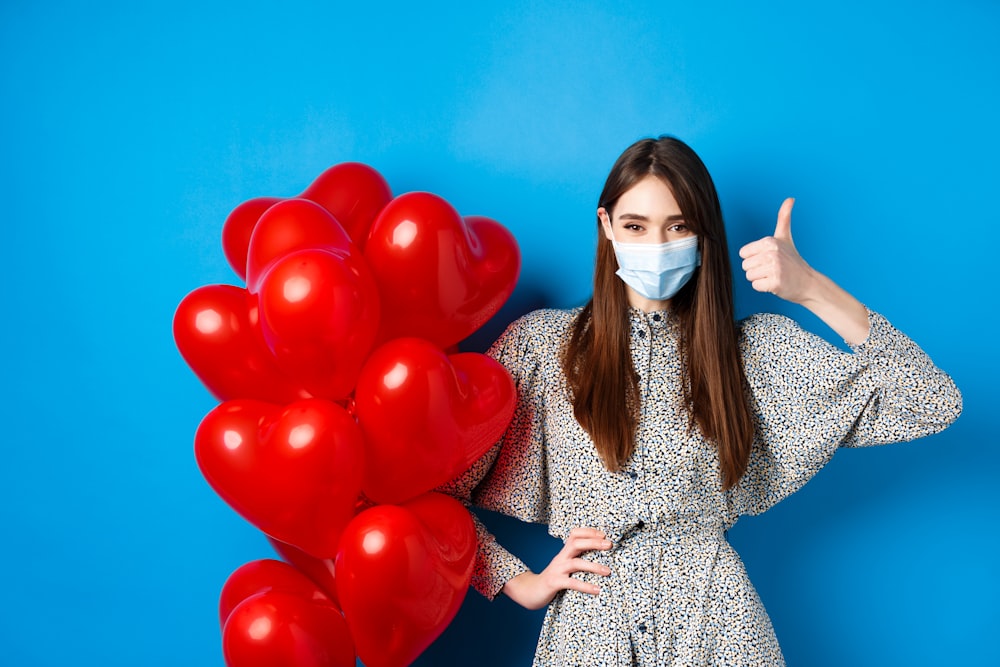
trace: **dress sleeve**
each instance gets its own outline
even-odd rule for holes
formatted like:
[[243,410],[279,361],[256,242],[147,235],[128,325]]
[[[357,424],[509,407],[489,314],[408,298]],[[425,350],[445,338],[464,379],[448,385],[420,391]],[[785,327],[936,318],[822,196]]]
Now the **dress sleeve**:
[[[548,496],[546,483],[543,428],[544,394],[544,374],[540,360],[545,354],[532,345],[532,336],[527,333],[530,315],[513,323],[486,353],[500,362],[512,375],[517,391],[517,404],[510,425],[501,440],[461,476],[440,489],[466,503],[502,513],[529,522],[548,523]],[[472,513],[478,537],[478,551],[471,585],[488,599],[494,599],[509,579],[529,569],[526,565],[497,542],[476,515]]]
[[912,341],[881,316],[869,310],[870,332],[866,340],[845,353],[821,338],[801,329],[793,320],[777,315],[757,315],[743,322],[741,344],[752,410],[755,414],[755,438],[746,473],[730,494],[737,514],[756,514],[764,511],[803,486],[831,458],[838,446],[858,447],[908,441],[941,431],[958,417],[962,409],[962,396],[950,377],[935,366],[929,357]]
[[471,586],[486,598],[492,600],[498,595],[505,583],[528,568],[523,562],[499,544],[480,519],[471,509],[471,498],[474,488],[485,475],[495,460],[499,450],[499,443],[460,477],[437,489],[461,501],[469,510],[476,532],[478,545],[471,582]]

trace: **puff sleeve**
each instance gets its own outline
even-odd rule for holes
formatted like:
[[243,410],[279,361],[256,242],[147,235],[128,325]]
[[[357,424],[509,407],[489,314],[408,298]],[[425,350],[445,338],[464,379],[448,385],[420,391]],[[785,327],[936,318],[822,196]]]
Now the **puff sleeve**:
[[870,332],[867,340],[846,353],[821,338],[804,330],[792,320],[778,315],[756,315],[743,322],[740,341],[751,404],[755,417],[755,438],[747,470],[730,495],[735,514],[756,514],[764,511],[803,486],[832,457],[838,446],[869,446],[912,440],[941,431],[958,417],[962,409],[962,396],[950,377],[935,366],[929,357],[912,341],[881,316],[869,310]]
[[[503,437],[463,475],[440,489],[465,503],[496,511],[529,522],[548,523],[548,502],[544,440],[544,419],[545,385],[541,362],[546,356],[545,350],[533,347],[530,332],[533,317],[529,314],[511,324],[486,354],[500,362],[512,375],[517,391],[517,403],[511,423]],[[471,586],[489,599],[493,599],[510,579],[528,569],[524,563],[500,545],[473,513],[479,544]]]

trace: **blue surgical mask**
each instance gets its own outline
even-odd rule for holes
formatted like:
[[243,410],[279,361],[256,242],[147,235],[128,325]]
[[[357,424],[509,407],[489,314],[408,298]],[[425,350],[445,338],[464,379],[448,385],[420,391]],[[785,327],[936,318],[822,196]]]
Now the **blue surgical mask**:
[[670,299],[685,285],[701,262],[697,236],[692,236],[680,240],[659,244],[635,243],[620,243],[612,239],[612,243],[620,267],[616,273],[623,281],[639,294],[646,298],[659,301]]

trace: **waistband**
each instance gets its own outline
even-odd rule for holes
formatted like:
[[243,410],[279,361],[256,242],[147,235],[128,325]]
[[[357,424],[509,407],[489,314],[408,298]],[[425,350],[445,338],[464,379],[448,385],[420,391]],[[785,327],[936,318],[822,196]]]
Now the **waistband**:
[[726,539],[727,529],[726,525],[720,521],[704,521],[685,519],[668,519],[670,520],[639,521],[625,530],[618,539],[618,543],[633,542],[646,542],[664,544],[680,544],[692,541],[722,541]]

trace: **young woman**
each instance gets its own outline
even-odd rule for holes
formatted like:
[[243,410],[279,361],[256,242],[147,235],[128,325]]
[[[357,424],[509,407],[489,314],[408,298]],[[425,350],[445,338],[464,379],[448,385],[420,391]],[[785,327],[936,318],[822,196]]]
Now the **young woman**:
[[797,253],[790,232],[792,199],[781,205],[775,234],[741,248],[744,270],[753,287],[807,307],[843,338],[853,351],[844,353],[783,316],[763,314],[734,322],[731,269],[719,201],[707,169],[690,147],[671,137],[638,141],[619,157],[608,178],[597,207],[598,242],[593,299],[582,309],[536,311],[513,323],[490,351],[509,370],[518,386],[519,404],[505,438],[448,490],[475,505],[546,525],[565,545],[542,572],[534,573],[496,542],[477,520],[480,542],[473,586],[490,599],[502,592],[528,609],[548,606],[534,665],[778,665],[784,662],[771,623],[725,533],[741,515],[761,513],[802,486],[843,446],[864,446],[915,439],[944,429],[961,413],[961,393],[912,340],[806,264]]

